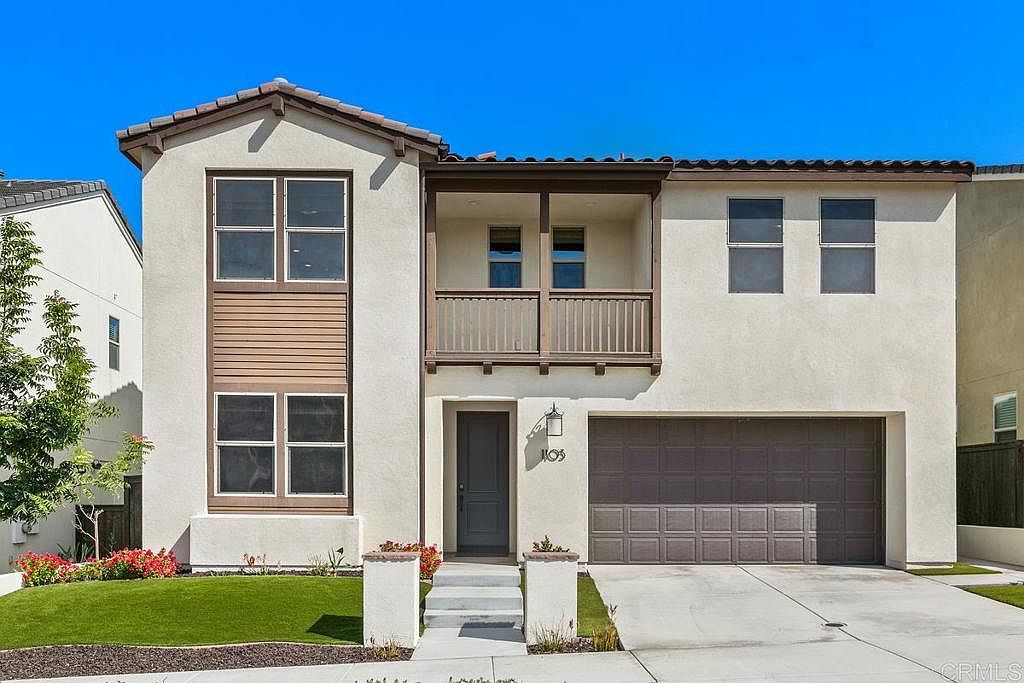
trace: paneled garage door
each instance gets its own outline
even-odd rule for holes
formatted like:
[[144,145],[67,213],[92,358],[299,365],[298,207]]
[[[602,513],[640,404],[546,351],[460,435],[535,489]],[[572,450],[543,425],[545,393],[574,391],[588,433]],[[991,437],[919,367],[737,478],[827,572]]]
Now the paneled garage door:
[[884,552],[884,420],[879,418],[600,418],[589,421],[590,562],[604,563],[882,563]]

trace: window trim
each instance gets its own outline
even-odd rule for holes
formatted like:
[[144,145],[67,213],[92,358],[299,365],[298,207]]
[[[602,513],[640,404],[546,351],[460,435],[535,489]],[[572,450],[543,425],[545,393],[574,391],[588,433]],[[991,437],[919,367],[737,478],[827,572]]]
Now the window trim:
[[[1014,432],[1018,431],[1019,419],[1019,410],[1017,407],[1019,403],[1017,391],[1015,390],[994,395],[992,402],[992,424],[993,440],[996,441],[996,436],[1000,433],[1013,431]],[[1011,398],[1015,399],[1015,423],[1012,427],[996,428],[995,422],[996,416],[996,405]]]
[[[282,436],[284,448],[283,461],[285,481],[284,496],[288,498],[318,498],[347,499],[349,495],[349,463],[348,440],[349,429],[348,410],[348,393],[334,392],[304,392],[284,392],[284,422]],[[343,440],[339,442],[290,442],[288,434],[288,401],[291,396],[304,397],[342,397],[342,406]],[[290,450],[292,446],[299,447],[305,447],[342,448],[343,466],[343,493],[291,493],[291,454]]]
[[[727,281],[727,290],[729,294],[778,296],[784,294],[786,290],[785,276],[786,272],[785,261],[786,209],[786,198],[781,195],[727,195],[725,199],[725,225],[727,253],[725,273]],[[777,200],[782,203],[781,222],[781,241],[777,243],[765,242],[731,242],[730,227],[731,218],[730,205],[732,200]],[[780,291],[775,292],[751,291],[734,291],[731,282],[731,267],[729,255],[733,249],[755,249],[753,248],[778,249],[782,252],[782,265],[780,273],[781,283]]]
[[[277,217],[278,213],[276,177],[269,176],[229,175],[211,174],[212,188],[210,197],[211,205],[209,209],[211,219],[213,259],[213,282],[236,283],[274,283],[278,282],[277,263]],[[270,183],[272,191],[272,226],[218,226],[217,221],[217,183],[221,180],[256,180]],[[222,278],[219,274],[219,242],[218,235],[222,232],[234,232],[271,233],[273,237],[272,259],[273,263],[272,270],[273,274],[271,278]]]
[[[585,225],[571,224],[562,224],[558,225],[551,225],[550,230],[550,245],[551,289],[560,291],[564,290],[581,289],[586,289],[588,280],[588,255],[590,252],[590,240],[589,231]],[[554,255],[555,249],[555,233],[559,230],[583,230],[583,242],[584,248],[582,261],[574,260],[556,259]],[[556,263],[582,263],[583,267],[583,286],[579,288],[573,288],[559,287],[555,286],[555,280],[554,273]]]
[[[108,369],[120,372],[121,349],[120,334],[120,319],[108,314]],[[111,345],[117,348],[117,363],[116,367],[110,364],[110,351]],[[115,340],[111,338],[110,329],[110,323],[115,320],[117,324],[117,339]]]
[[[350,206],[349,194],[351,190],[351,185],[347,176],[318,176],[314,177],[288,174],[281,175],[283,182],[283,190],[282,235],[284,255],[284,283],[298,283],[347,284],[349,275],[349,253],[350,249],[349,238]],[[300,181],[339,182],[343,183],[343,225],[339,227],[318,227],[301,226],[289,227],[288,222],[288,183],[293,180]],[[344,253],[343,264],[343,277],[339,279],[320,279],[294,278],[290,277],[289,264],[290,245],[289,237],[292,232],[323,234],[341,234],[343,238]]]
[[[523,224],[502,224],[498,223],[494,224],[487,224],[487,241],[485,245],[485,251],[487,266],[487,289],[522,289],[524,280],[523,275],[524,268],[523,229]],[[491,258],[491,233],[492,229],[511,229],[513,228],[517,229],[519,233],[519,239],[520,249],[518,259],[513,259]],[[507,288],[495,287],[491,285],[490,272],[490,267],[492,263],[518,263],[520,267],[519,280],[520,283],[518,288]]]
[[[278,459],[277,444],[278,428],[277,421],[277,394],[273,392],[259,391],[255,392],[233,391],[214,391],[212,444],[213,442],[213,496],[220,498],[245,497],[270,498],[277,498]],[[219,422],[219,398],[224,395],[233,396],[270,396],[273,401],[273,438],[272,442],[250,441],[223,441],[218,438]],[[220,469],[219,447],[223,445],[234,446],[273,447],[273,470],[271,474],[273,489],[270,493],[230,492],[221,492],[219,475]]]
[[[818,231],[819,253],[819,293],[823,295],[872,296],[877,294],[878,288],[877,253],[877,226],[878,222],[877,213],[878,201],[876,196],[855,195],[857,196],[818,196]],[[842,200],[865,201],[873,201],[873,232],[875,241],[870,243],[824,243],[823,238],[823,225],[822,203],[826,201],[842,201]],[[872,283],[871,291],[859,292],[826,291],[824,287],[824,262],[823,253],[825,249],[868,249],[872,250]]]

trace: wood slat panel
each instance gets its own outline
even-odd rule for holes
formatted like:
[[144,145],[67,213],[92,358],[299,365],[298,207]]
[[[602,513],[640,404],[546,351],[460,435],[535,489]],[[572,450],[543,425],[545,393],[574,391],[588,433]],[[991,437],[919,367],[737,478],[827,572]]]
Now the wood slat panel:
[[214,383],[247,383],[269,381],[277,383],[293,381],[308,384],[342,384],[347,380],[347,297],[346,293],[244,292],[214,292],[212,315],[212,370]]

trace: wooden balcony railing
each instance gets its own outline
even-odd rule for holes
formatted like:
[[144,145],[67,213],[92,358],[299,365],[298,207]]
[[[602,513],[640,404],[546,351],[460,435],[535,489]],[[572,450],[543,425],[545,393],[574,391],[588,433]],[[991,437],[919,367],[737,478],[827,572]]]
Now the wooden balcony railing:
[[538,289],[444,289],[436,291],[433,309],[435,319],[426,354],[429,368],[441,364],[483,364],[486,370],[492,364],[522,365],[531,364],[594,365],[602,370],[605,365],[655,365],[658,360],[653,352],[652,335],[652,290],[553,290],[545,297]]

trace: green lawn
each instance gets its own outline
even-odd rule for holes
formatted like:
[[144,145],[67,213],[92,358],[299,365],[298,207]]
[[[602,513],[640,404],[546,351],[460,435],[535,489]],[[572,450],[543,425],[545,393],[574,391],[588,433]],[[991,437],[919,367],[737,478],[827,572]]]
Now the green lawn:
[[1024,586],[1018,585],[1011,586],[979,586],[967,588],[968,591],[988,598],[1009,604],[1020,608],[1024,608]]
[[984,574],[998,574],[1002,572],[994,570],[961,563],[955,563],[950,567],[936,567],[908,570],[909,573],[919,576],[940,576],[961,575]]
[[[362,642],[362,578],[351,577],[269,576],[224,576],[79,583],[28,588],[0,597],[0,649],[59,644],[197,645],[266,641],[348,644]],[[421,583],[423,595],[430,587]]]
[[604,627],[610,622],[604,602],[592,578],[588,576],[579,576],[577,581],[578,591],[578,632],[580,636],[592,636],[596,632],[603,631]]

